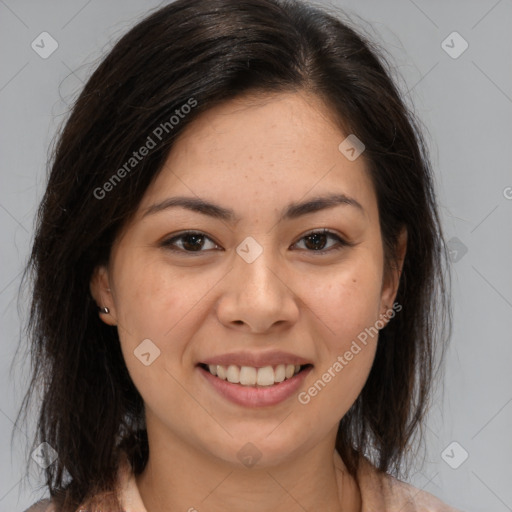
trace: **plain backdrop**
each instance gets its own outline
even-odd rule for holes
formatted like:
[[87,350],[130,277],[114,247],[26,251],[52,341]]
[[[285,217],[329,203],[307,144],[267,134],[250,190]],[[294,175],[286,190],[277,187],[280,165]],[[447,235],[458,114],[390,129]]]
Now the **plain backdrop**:
[[[512,166],[512,74],[510,54],[512,39],[512,2],[508,0],[430,0],[335,0],[317,3],[344,9],[372,38],[386,49],[401,78],[400,87],[425,125],[435,171],[444,228],[452,250],[454,317],[454,329],[447,357],[443,393],[439,393],[427,423],[427,462],[410,474],[407,480],[465,511],[512,512],[512,335]],[[31,481],[23,480],[24,458],[21,445],[33,436],[33,425],[20,426],[18,441],[11,448],[11,431],[27,382],[27,367],[19,364],[12,379],[8,373],[17,344],[27,342],[20,332],[27,297],[17,300],[18,286],[33,234],[34,216],[45,185],[48,148],[56,131],[66,119],[69,107],[103,54],[150,9],[160,5],[157,1],[129,0],[0,0],[0,107],[1,111],[0,144],[0,219],[3,261],[0,267],[0,309],[2,333],[0,351],[0,512],[21,511],[46,494],[36,463],[31,464]],[[57,49],[45,59],[31,46],[45,36],[45,52],[58,43]]]

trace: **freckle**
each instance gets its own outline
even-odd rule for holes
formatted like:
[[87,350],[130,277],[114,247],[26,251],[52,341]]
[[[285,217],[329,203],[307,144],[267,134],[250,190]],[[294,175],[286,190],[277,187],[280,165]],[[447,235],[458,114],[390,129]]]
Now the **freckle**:
[[352,280],[354,284],[355,283],[358,281],[355,279]]

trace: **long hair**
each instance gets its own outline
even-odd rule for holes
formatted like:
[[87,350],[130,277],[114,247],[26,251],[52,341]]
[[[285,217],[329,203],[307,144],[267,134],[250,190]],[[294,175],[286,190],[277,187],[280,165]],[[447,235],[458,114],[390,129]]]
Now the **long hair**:
[[[32,298],[26,330],[30,344],[32,376],[16,424],[36,391],[41,399],[33,448],[45,441],[58,453],[58,459],[45,469],[46,485],[63,512],[72,512],[85,498],[99,494],[115,497],[114,487],[120,450],[125,450],[137,475],[143,470],[148,458],[148,442],[143,419],[143,401],[128,373],[120,347],[117,329],[101,322],[88,287],[94,267],[107,262],[114,239],[137,208],[147,188],[160,171],[177,137],[197,116],[216,105],[252,91],[273,92],[308,91],[321,98],[345,134],[354,133],[366,146],[364,155],[377,198],[387,272],[394,268],[397,237],[404,226],[408,232],[407,249],[396,299],[403,309],[381,332],[373,366],[361,394],[340,422],[336,447],[351,473],[355,474],[360,456],[366,454],[381,471],[397,471],[424,417],[436,369],[437,349],[444,346],[442,327],[447,325],[447,297],[446,252],[435,200],[432,170],[420,124],[401,96],[385,58],[377,48],[347,22],[314,6],[290,0],[178,0],[150,14],[122,37],[94,71],[74,105],[51,156],[48,184],[38,211],[35,237],[22,284],[30,278]],[[149,154],[123,173],[123,166],[160,126],[159,140]],[[177,123],[170,118],[189,107]]]

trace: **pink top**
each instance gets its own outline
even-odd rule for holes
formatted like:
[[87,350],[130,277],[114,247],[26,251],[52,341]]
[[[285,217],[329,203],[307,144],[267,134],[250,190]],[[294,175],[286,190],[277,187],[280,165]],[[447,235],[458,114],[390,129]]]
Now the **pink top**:
[[[416,488],[411,485],[401,481],[388,474],[380,472],[366,459],[362,459],[357,475],[357,481],[360,490],[362,503],[361,512],[462,512],[447,505],[431,494]],[[140,495],[135,478],[128,460],[124,458],[120,466],[118,478],[121,502],[123,506],[123,512],[147,512]],[[50,500],[46,499],[39,502],[30,507],[26,512],[57,512]],[[334,454],[335,463],[338,468],[344,468],[343,461],[336,450]]]

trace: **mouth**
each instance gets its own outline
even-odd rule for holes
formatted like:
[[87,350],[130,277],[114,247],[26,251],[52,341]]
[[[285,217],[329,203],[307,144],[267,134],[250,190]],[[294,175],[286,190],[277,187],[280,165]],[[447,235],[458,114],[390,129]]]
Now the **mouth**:
[[312,367],[312,364],[297,365],[293,364],[279,364],[271,366],[258,367],[231,365],[228,366],[199,363],[198,366],[216,378],[242,387],[259,388],[269,388],[280,384],[293,378],[297,375]]
[[279,364],[271,366],[257,367],[231,365],[227,366],[199,363],[196,367],[208,388],[224,399],[234,404],[248,408],[255,408],[275,406],[292,398],[300,389],[309,373],[313,368],[312,364],[297,365],[293,364]]

